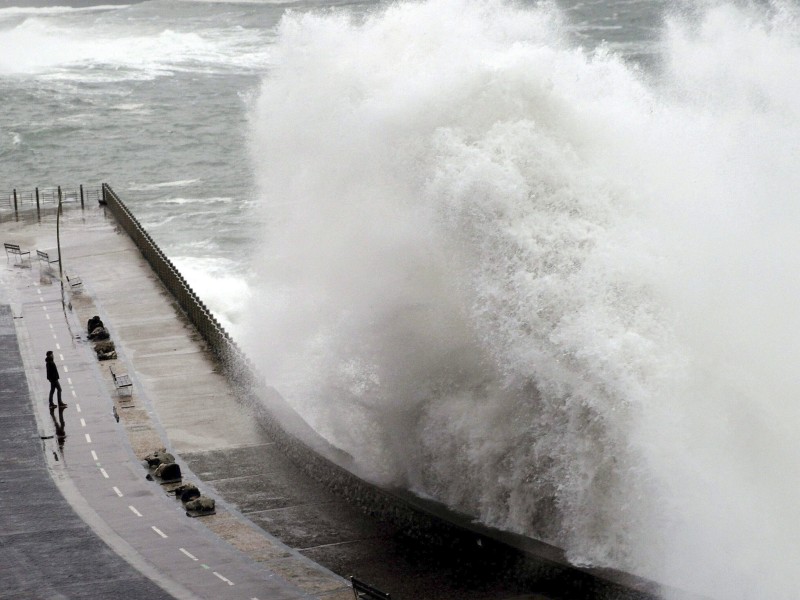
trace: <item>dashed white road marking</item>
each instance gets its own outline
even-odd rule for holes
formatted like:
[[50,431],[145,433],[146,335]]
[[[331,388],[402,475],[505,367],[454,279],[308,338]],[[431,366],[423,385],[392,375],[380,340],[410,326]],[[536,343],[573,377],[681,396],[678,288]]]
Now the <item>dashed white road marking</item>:
[[46,319],[50,320],[50,318],[49,314],[45,314],[46,318]]
[[60,353],[59,356],[61,361],[64,361],[64,357],[63,354]]
[[129,505],[129,508],[136,516],[141,517],[142,517],[142,515],[133,505]]
[[213,574],[217,577],[231,586],[235,585],[234,583],[219,573],[213,570]]
[[53,325],[51,324],[49,324],[49,326],[52,330],[53,329]]
[[123,497],[123,493],[115,486],[112,487],[112,488],[118,496],[119,497]]
[[42,306],[42,309],[45,311],[47,311],[47,307],[46,306]]
[[97,462],[98,461],[98,457],[96,453],[96,451],[92,450],[91,449],[91,453],[93,460]]
[[87,443],[92,443],[91,440],[90,434],[86,433],[85,436]]
[[[45,302],[44,301],[43,297],[39,297],[39,301],[41,302]],[[39,293],[41,293],[40,290]]]
[[[73,385],[71,378],[68,377],[67,380],[69,384],[69,385]],[[64,368],[66,372],[69,369],[66,366]]]
[[[56,346],[57,349],[60,350],[61,350],[60,346],[61,345],[57,343]],[[63,357],[62,355],[62,359],[63,361]]]
[[178,549],[185,555],[194,561],[200,560],[185,549],[181,547],[181,548]]
[[108,479],[109,477],[109,476],[105,470],[106,469],[101,468],[99,469],[104,478]]
[[77,397],[76,392],[73,390],[71,390],[71,394],[72,392],[73,397]]
[[86,427],[86,423],[84,419],[82,418],[81,417],[80,422],[82,427]]
[[151,527],[157,534],[163,538],[167,538],[168,536],[155,526],[151,526]]
[[35,290],[37,291],[37,293],[41,295],[41,293],[42,293],[40,289]]
[[[68,372],[69,370],[68,366],[66,365],[63,366],[65,372]],[[72,383],[71,380],[69,380],[71,386]]]

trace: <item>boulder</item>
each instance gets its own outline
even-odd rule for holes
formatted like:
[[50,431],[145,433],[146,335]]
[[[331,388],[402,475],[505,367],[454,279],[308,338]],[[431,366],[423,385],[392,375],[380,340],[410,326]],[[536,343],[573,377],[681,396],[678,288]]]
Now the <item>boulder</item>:
[[146,456],[145,459],[150,467],[156,467],[162,464],[168,464],[175,463],[175,457],[164,448],[162,448]]
[[95,328],[89,333],[88,338],[94,341],[101,340],[105,340],[109,339],[110,335],[107,329],[101,325]]
[[161,464],[154,470],[154,475],[164,480],[176,480],[181,479],[181,471],[179,465],[173,462],[174,463],[167,463]]
[[215,510],[215,500],[201,495],[199,498],[187,502],[185,506],[187,510],[202,513],[207,512],[211,512]]
[[114,342],[109,340],[105,340],[94,343],[94,349],[99,360],[117,359]]
[[197,487],[193,484],[188,483],[179,486],[174,490],[176,497],[182,501],[180,502],[186,503],[192,500],[197,498],[201,495]]
[[87,332],[91,333],[94,330],[99,327],[104,327],[103,323],[99,316],[96,315],[88,320],[87,328]]

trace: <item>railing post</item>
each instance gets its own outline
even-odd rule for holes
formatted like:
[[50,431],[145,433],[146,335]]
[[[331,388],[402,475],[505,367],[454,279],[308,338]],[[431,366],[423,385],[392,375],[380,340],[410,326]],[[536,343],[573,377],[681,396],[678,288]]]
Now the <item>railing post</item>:
[[18,208],[17,193],[16,189],[13,189],[13,193],[14,205],[15,215],[17,212]]
[[39,189],[37,186],[35,189],[36,203],[37,211],[37,215],[39,214],[40,210],[40,202]]
[[80,191],[80,194],[81,208],[84,209],[84,191],[83,186],[81,183],[79,187]]

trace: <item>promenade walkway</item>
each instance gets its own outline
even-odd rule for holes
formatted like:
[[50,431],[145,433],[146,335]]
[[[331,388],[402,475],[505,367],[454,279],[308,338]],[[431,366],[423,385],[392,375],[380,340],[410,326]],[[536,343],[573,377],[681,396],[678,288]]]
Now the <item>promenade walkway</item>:
[[[176,314],[169,299],[125,234],[118,232],[100,209],[67,212],[62,219],[62,252],[68,273],[82,277],[86,289],[63,296],[57,276],[44,265],[7,262],[0,274],[0,552],[0,598],[149,598],[268,599],[353,598],[346,582],[259,529],[221,501],[216,516],[187,518],[182,505],[156,482],[146,480],[141,458],[161,446],[177,453],[265,444],[264,436],[241,409],[190,328]],[[132,401],[117,399],[106,362],[98,362],[86,337],[85,321],[99,313],[108,327],[120,353],[114,369],[132,374],[134,389]],[[55,249],[53,221],[4,223],[1,236],[28,249]],[[68,409],[49,412],[44,357],[47,349],[54,352]]]
[[[62,451],[52,438],[43,441],[31,401],[10,307],[0,304],[0,598],[105,598],[114,597],[148,600],[158,600],[172,597],[114,552],[96,535],[66,500],[51,477],[46,451],[53,451],[52,460]],[[65,411],[55,411],[55,423],[60,423]]]

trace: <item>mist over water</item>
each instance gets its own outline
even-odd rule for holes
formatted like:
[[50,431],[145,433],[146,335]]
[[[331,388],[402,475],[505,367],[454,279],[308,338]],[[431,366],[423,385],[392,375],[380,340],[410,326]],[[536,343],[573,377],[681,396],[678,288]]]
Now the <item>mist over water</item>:
[[798,498],[800,317],[794,307],[800,288],[797,191],[800,187],[800,52],[797,5],[778,3],[760,7],[711,4],[666,17],[653,70],[643,71],[603,47],[579,49],[561,11],[548,4],[527,7],[496,1],[435,0],[391,5],[361,18],[342,12],[285,15],[279,27],[272,68],[253,107],[251,151],[266,224],[249,314],[249,346],[268,379],[327,438],[353,455],[367,477],[439,499],[492,525],[542,538],[565,548],[575,563],[619,567],[718,598],[796,598],[800,595]]

